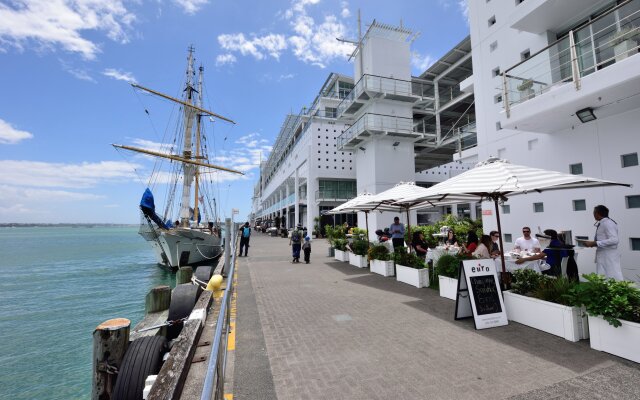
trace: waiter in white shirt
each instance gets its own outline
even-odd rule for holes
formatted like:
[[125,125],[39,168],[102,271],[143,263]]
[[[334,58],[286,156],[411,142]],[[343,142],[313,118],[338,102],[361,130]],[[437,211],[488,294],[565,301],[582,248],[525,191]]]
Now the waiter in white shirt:
[[595,257],[596,265],[596,272],[609,278],[613,278],[620,281],[624,279],[621,271],[620,260],[620,254],[617,248],[619,240],[617,223],[608,217],[609,213],[609,209],[603,205],[599,205],[594,208],[593,214],[596,221],[596,231],[594,241],[584,241],[586,247],[596,247],[596,253]]
[[535,237],[531,237],[531,229],[528,227],[522,227],[523,236],[516,239],[514,247],[515,250],[533,252],[538,254],[541,250],[541,246],[539,242]]

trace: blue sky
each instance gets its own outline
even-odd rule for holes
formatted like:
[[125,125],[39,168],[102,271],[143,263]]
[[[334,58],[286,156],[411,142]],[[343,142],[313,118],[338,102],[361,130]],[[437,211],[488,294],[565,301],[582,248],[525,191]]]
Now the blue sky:
[[217,195],[222,217],[230,216],[231,207],[240,208],[240,221],[248,216],[260,157],[266,158],[287,113],[296,112],[310,104],[330,72],[353,75],[353,65],[347,61],[348,46],[333,39],[338,36],[354,39],[357,35],[357,9],[361,10],[363,25],[375,19],[384,23],[402,24],[420,33],[413,45],[413,73],[417,75],[469,33],[463,0],[366,1],[314,0],[250,1],[166,0],[0,0],[0,222],[135,223],[139,221],[138,205],[154,160],[114,150],[111,142],[155,148],[168,128],[171,105],[130,88],[130,81],[176,96],[181,93],[188,45],[194,45],[197,63],[205,65],[205,106],[238,122],[235,127],[219,121],[208,122],[207,131],[213,134],[214,162],[246,172],[245,177],[217,174]]

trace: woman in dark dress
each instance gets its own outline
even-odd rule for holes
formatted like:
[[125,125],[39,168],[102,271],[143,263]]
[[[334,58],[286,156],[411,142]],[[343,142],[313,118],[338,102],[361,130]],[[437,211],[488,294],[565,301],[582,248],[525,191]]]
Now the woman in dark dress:
[[418,231],[413,233],[412,245],[415,251],[417,256],[424,260],[426,257],[428,246],[425,240],[424,241],[424,236],[422,232]]
[[453,230],[449,229],[447,233],[447,238],[445,241],[445,245],[453,246],[457,245],[457,240],[453,231]]

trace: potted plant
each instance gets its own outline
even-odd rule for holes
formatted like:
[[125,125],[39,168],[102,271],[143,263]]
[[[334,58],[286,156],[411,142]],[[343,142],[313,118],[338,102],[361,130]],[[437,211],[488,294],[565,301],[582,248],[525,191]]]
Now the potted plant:
[[554,278],[540,274],[535,271],[527,269],[521,269],[513,273],[512,290],[503,292],[504,302],[508,319],[563,338],[570,341],[576,342],[582,339],[589,338],[589,326],[583,307],[576,306],[570,295],[578,283],[571,281],[566,277]]
[[319,217],[315,217],[314,219],[313,236],[314,238],[318,238],[321,236],[320,233],[319,222],[320,224],[320,219]]
[[369,246],[368,254],[368,258],[370,261],[370,268],[371,272],[376,273],[382,275],[386,277],[394,275],[394,266],[389,250],[385,245],[381,244],[378,244]]
[[334,243],[335,251],[334,257],[336,260],[345,262],[349,261],[349,256],[347,250],[347,240],[345,239],[335,239],[333,243]]
[[628,57],[633,52],[637,52],[637,42],[635,39],[639,32],[638,27],[632,26],[627,26],[615,32],[614,34],[610,36],[609,41],[614,49],[615,62],[618,62]]
[[520,92],[520,96],[522,100],[525,100],[535,96],[535,91],[534,93],[533,85],[534,83],[532,79],[527,79],[517,86],[518,91]]
[[394,258],[396,266],[396,272],[397,280],[420,288],[429,286],[429,276],[428,271],[423,260],[413,253],[408,253],[405,248],[399,248],[394,254]]
[[335,229],[330,225],[326,225],[325,228],[326,237],[329,244],[327,255],[329,257],[334,257],[335,253],[334,240],[337,238],[336,235]]
[[459,257],[447,254],[445,254],[438,259],[435,266],[436,274],[438,275],[440,296],[450,299],[455,300],[457,293],[460,259]]
[[591,348],[609,353],[636,362],[640,362],[640,291],[633,282],[615,280],[593,273],[582,276],[588,281],[575,287],[571,292],[573,302],[584,305],[588,314]]
[[368,240],[359,239],[355,239],[350,246],[352,251],[349,254],[349,260],[350,264],[355,266],[359,268],[364,268],[368,267],[367,252],[369,245]]

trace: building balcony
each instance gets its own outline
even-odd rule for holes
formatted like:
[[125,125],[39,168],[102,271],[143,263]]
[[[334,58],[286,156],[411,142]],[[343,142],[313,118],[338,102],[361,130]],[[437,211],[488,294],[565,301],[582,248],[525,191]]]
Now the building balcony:
[[389,136],[420,139],[418,138],[422,138],[423,134],[414,130],[413,118],[407,118],[367,113],[362,116],[339,136],[337,138],[337,148],[341,151],[353,149],[360,143],[370,137],[375,136]]
[[315,198],[316,202],[320,202],[324,201],[331,202],[345,202],[351,199],[356,197],[355,191],[351,190],[317,190],[315,193]]
[[510,27],[518,30],[538,34],[542,34],[548,31],[556,31],[563,28],[568,21],[575,21],[587,17],[600,8],[610,4],[611,0],[527,0],[518,4],[513,14],[513,23]]
[[638,54],[640,38],[640,0],[633,0],[622,4],[550,45],[524,61],[506,70],[503,76],[503,100],[504,110],[500,121],[503,128],[549,133],[569,128],[580,121],[575,117],[576,111],[591,108],[598,119],[640,108],[640,58]]
[[414,103],[422,99],[423,95],[426,91],[422,83],[372,75],[367,75],[362,76],[351,91],[341,102],[337,108],[337,113],[338,117],[351,117],[369,101],[378,98]]

